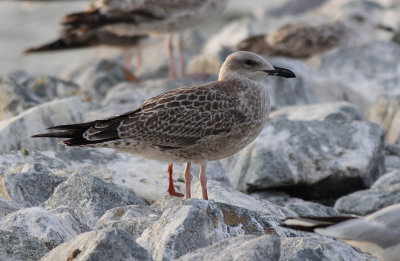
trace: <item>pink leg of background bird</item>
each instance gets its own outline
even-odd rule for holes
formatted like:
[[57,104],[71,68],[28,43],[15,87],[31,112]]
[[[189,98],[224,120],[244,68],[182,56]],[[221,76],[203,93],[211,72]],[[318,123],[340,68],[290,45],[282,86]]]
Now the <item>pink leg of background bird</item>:
[[176,78],[175,69],[174,54],[173,49],[172,36],[170,33],[168,36],[168,43],[167,47],[169,56],[169,75],[172,79]]
[[130,69],[131,63],[131,55],[129,50],[127,49],[125,49],[123,54],[124,62],[124,67],[122,67],[122,70],[127,80],[133,82],[139,82],[139,79],[132,73]]
[[185,74],[184,56],[183,51],[183,39],[181,33],[179,36],[178,50],[179,58],[179,66],[178,77],[183,78]]

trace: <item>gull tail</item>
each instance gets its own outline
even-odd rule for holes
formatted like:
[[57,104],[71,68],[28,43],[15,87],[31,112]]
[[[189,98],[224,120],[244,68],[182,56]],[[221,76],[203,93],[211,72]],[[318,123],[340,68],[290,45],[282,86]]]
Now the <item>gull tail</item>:
[[89,43],[85,42],[80,42],[67,40],[62,38],[43,45],[42,46],[30,48],[24,51],[25,54],[40,52],[55,51],[60,50],[64,50],[78,48],[90,47]]
[[336,224],[347,220],[356,218],[356,216],[332,216],[330,217],[300,217],[288,218],[284,220],[282,224],[280,224],[280,226],[297,230],[309,232],[314,232],[315,229],[320,228],[325,228]]
[[33,138],[45,138],[43,137],[52,138],[67,138],[67,140],[62,141],[62,144],[73,147],[74,146],[82,146],[95,144],[102,143],[108,140],[99,140],[91,141],[84,138],[84,133],[90,128],[95,125],[99,121],[94,121],[90,122],[76,124],[66,125],[61,125],[48,128],[48,130],[61,130],[57,132],[44,133],[31,136]]

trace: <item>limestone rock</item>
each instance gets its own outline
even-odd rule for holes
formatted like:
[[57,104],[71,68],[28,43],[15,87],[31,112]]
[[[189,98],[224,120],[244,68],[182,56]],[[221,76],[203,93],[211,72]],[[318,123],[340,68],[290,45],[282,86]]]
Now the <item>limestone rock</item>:
[[1,218],[21,208],[20,207],[20,206],[10,201],[0,198],[0,218]]
[[[352,90],[361,96],[367,105],[372,105],[378,97],[385,95],[396,95],[400,94],[399,86],[400,80],[397,66],[393,66],[393,60],[400,60],[400,46],[392,42],[380,41],[368,43],[364,45],[338,49],[322,57],[321,62],[320,70],[333,78],[338,79]],[[357,74],[352,73],[357,70]]]
[[131,237],[135,239],[139,237],[143,232],[143,231],[160,218],[161,213],[153,208],[145,206],[137,205],[129,205],[131,206],[126,206],[114,208],[109,210],[98,220],[94,229],[98,230],[106,228],[111,227],[123,230],[131,235]]
[[371,213],[393,204],[400,203],[400,171],[395,171],[386,174],[376,181],[370,189],[365,190],[357,191],[353,193],[342,197],[337,200],[335,204],[335,209],[340,212],[344,213],[360,215],[364,216]]
[[[151,254],[154,260],[168,260],[175,259],[185,254],[200,248],[208,246],[230,236],[228,232],[227,226],[223,221],[223,215],[218,206],[214,203],[195,199],[191,199],[183,202],[183,204],[166,210],[158,221],[154,223],[147,229],[143,233],[136,241]],[[157,238],[157,240],[152,239]]]
[[[280,206],[276,205],[272,203],[267,200],[262,200],[245,194],[225,185],[213,180],[209,180],[207,184],[208,194],[209,199],[215,201],[219,203],[223,203],[228,204],[242,208],[245,208],[251,211],[255,211],[269,217],[273,220],[279,221],[280,220],[290,216],[296,216],[296,213],[289,210]],[[201,189],[200,184],[198,181],[194,186],[193,197],[201,198]]]
[[147,205],[144,201],[137,197],[134,192],[103,181],[99,178],[93,176],[86,172],[76,172],[67,179],[67,180],[57,187],[53,194],[44,204],[47,209],[54,209],[61,206],[69,208],[75,212],[78,217],[90,227],[94,227],[97,221],[107,210],[120,206],[136,204],[141,205]]
[[59,150],[63,149],[63,146],[58,145],[58,140],[54,139],[34,139],[29,137],[33,135],[46,132],[46,128],[57,125],[64,124],[82,122],[83,120],[83,113],[86,109],[85,105],[78,97],[76,97],[57,100],[34,107],[14,117],[7,120],[0,121],[0,138],[2,141],[2,145],[0,148],[0,152],[8,152],[14,150],[20,150],[24,148],[29,150],[36,149],[43,150],[51,148],[53,149]]
[[51,76],[40,75],[38,76],[31,76],[24,80],[20,81],[26,90],[28,90],[44,101],[50,101],[56,98],[65,98],[79,94],[80,94],[80,88],[76,83],[70,82]]
[[8,173],[0,176],[0,197],[10,200],[20,205],[25,207],[38,206],[48,199],[53,193],[54,189],[62,182],[66,180],[66,178],[54,175],[45,167],[39,163],[35,163],[37,164],[25,166],[28,169],[18,173]]
[[266,260],[273,261],[278,261],[280,254],[280,241],[278,237],[271,235],[265,235],[260,237],[250,236],[240,236],[222,240],[208,247],[199,249],[183,256],[178,259],[180,261],[206,261],[210,260],[233,261],[262,261]]
[[129,72],[125,69],[123,65],[115,61],[104,59],[94,59],[92,60],[86,61],[75,68],[66,74],[65,78],[69,80],[78,84],[81,86],[81,92],[92,99],[99,100],[103,98],[107,92],[109,90],[118,83],[129,80],[128,76]]
[[[320,237],[294,237],[292,238],[283,238],[281,241],[281,255],[280,260],[302,261],[305,260],[315,261],[320,260],[336,260],[345,261],[347,260],[362,261],[366,260],[365,255],[359,252],[347,244],[330,238]],[[371,260],[378,260],[370,256]]]
[[360,111],[352,104],[347,102],[333,102],[329,103],[325,103],[309,105],[304,105],[284,107],[278,110],[271,113],[270,116],[272,118],[282,118],[290,120],[312,121],[317,120],[321,121],[326,120],[335,120],[348,121],[361,120],[362,118]]
[[54,214],[40,207],[33,207],[20,210],[12,213],[0,219],[0,230],[14,233],[17,235],[22,231],[28,235],[28,237],[36,239],[40,245],[44,245],[49,250],[66,241],[70,240],[82,232],[80,229],[76,230],[77,226],[70,222],[65,222],[65,220],[61,220]]
[[0,258],[3,260],[25,260],[34,261],[38,260],[48,252],[49,250],[46,245],[42,242],[38,241],[36,237],[32,237],[22,230],[18,230],[13,232],[8,231],[0,230]]
[[337,78],[331,78],[314,69],[304,62],[299,60],[287,58],[272,58],[268,57],[268,61],[275,66],[277,66],[290,69],[296,73],[296,78],[290,79],[286,79],[279,77],[266,77],[264,81],[269,91],[272,104],[277,109],[288,106],[312,104],[331,102],[336,102],[345,101],[354,104],[357,108],[362,109],[366,107],[366,103],[362,96],[344,83],[339,81]]
[[28,90],[22,85],[17,82],[11,75],[0,76],[0,120],[6,119],[16,115],[22,112],[27,109],[36,106],[44,101]]
[[[236,207],[231,205],[196,199],[184,200],[180,205],[166,209],[159,220],[155,222],[147,229],[143,233],[136,241],[151,253],[154,260],[166,260],[175,259],[185,254],[200,248],[209,246],[221,240],[232,236],[248,234],[253,235],[259,235],[275,233],[274,229],[267,219],[256,213],[243,208]],[[151,240],[158,237],[161,240]]]
[[93,231],[81,234],[72,240],[58,246],[42,258],[41,261],[66,260],[86,261],[127,260],[135,260],[139,261],[146,260],[151,260],[151,258],[145,249],[139,246],[129,235],[129,234],[121,230],[112,228],[95,231]]
[[271,188],[275,188],[286,191],[293,196],[305,198],[332,198],[370,185],[384,172],[383,149],[383,130],[375,124],[367,122],[313,121],[303,121],[271,120],[254,142],[237,154],[221,161],[235,189],[247,192]]

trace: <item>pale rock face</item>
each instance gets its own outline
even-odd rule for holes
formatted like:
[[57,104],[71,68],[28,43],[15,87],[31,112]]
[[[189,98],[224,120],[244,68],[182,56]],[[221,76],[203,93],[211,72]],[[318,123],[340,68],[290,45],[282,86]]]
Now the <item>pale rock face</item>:
[[[303,237],[295,237],[293,238],[287,238],[281,239],[281,260],[291,260],[295,261],[308,260],[327,260],[331,259],[338,260],[354,260],[359,261],[366,260],[364,255],[353,248],[349,245],[340,241],[329,238]],[[367,254],[368,260],[377,260],[377,259],[368,255]],[[324,245],[329,245],[329,247],[324,247]]]
[[[1,152],[7,152],[15,150],[21,150],[24,148],[29,150],[34,149],[43,150],[47,148],[55,148],[58,141],[49,139],[45,140],[31,139],[30,136],[36,134],[50,126],[61,124],[67,122],[78,122],[83,120],[83,113],[87,108],[85,104],[78,97],[72,97],[60,100],[57,100],[34,107],[14,117],[7,120],[0,121],[0,135],[2,142],[0,149]],[[57,147],[61,150],[61,146]]]
[[[239,153],[222,161],[234,188],[243,191],[259,190],[269,188],[288,187],[288,192],[292,191],[289,184],[308,184],[309,189],[303,190],[311,193],[315,196],[328,197],[337,190],[329,190],[335,183],[340,184],[342,193],[347,190],[352,192],[358,188],[371,185],[384,171],[383,152],[383,130],[375,124],[355,121],[349,123],[338,121],[312,121],[307,122],[301,121],[292,121],[276,119],[268,122],[259,137],[251,144]],[[325,181],[329,181],[327,185],[323,185]]]
[[[322,57],[321,62],[320,70],[332,78],[337,79],[348,86],[352,90],[357,93],[365,100],[367,107],[373,104],[378,97],[386,95],[392,96],[400,94],[399,88],[397,88],[400,81],[399,72],[399,67],[393,64],[393,60],[400,60],[400,45],[391,42],[377,41],[360,46],[338,49]],[[357,68],[357,73],[353,73],[355,68]]]
[[18,231],[23,231],[31,238],[35,238],[41,244],[43,244],[50,250],[62,243],[72,239],[79,234],[86,230],[77,229],[77,222],[67,222],[58,218],[57,215],[39,207],[34,207],[17,211],[6,216],[0,219],[0,230],[14,233]]
[[398,170],[387,173],[381,177],[372,185],[370,189],[358,191],[342,197],[337,200],[335,204],[335,209],[340,212],[344,213],[360,215],[363,216],[384,208],[384,207],[400,203],[399,196],[400,198],[400,174]]
[[[92,176],[86,172],[77,172],[69,176],[67,180],[57,187],[52,196],[43,205],[48,209],[54,209],[60,206],[63,206],[72,209],[80,219],[84,220],[89,227],[94,227],[98,219],[109,209],[115,207],[132,204],[145,205],[147,204],[138,197],[134,192],[124,188],[120,188],[113,184],[107,183],[96,177]],[[103,196],[107,194],[107,198]]]
[[139,246],[125,231],[113,228],[109,228],[80,234],[80,235],[54,249],[45,255],[41,260],[46,261],[57,260],[61,260],[67,257],[73,259],[77,258],[77,260],[125,260],[146,260],[150,261],[151,258],[146,250]]

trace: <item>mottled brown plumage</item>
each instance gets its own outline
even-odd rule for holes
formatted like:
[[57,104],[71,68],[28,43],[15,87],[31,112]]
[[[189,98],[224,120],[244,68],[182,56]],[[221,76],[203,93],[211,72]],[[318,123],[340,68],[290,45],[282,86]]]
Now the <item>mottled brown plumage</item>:
[[[61,132],[40,134],[33,137],[58,137],[69,138],[62,142],[67,146],[96,147],[109,147],[150,158],[169,162],[189,162],[201,163],[201,173],[200,178],[203,190],[203,198],[207,198],[205,184],[205,165],[207,161],[222,159],[236,153],[255,139],[262,129],[267,120],[270,109],[268,93],[262,83],[262,78],[268,75],[275,75],[290,78],[295,76],[290,70],[272,66],[260,56],[246,52],[238,52],[229,56],[220,70],[219,81],[197,86],[184,87],[168,91],[152,98],[133,110],[124,114],[107,119],[78,124],[57,126],[49,129],[61,130]],[[190,197],[190,167],[185,171],[186,189],[186,198]]]

